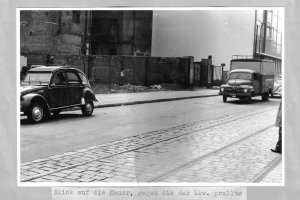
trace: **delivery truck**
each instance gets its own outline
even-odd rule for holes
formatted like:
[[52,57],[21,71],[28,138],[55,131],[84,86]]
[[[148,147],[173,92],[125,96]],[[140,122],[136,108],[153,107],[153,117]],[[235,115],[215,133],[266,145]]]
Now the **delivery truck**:
[[245,100],[250,104],[252,97],[261,96],[263,101],[268,101],[269,95],[273,93],[274,84],[275,68],[275,63],[269,60],[255,59],[251,59],[247,58],[245,59],[232,59],[230,63],[230,71],[227,79],[227,83],[220,86],[219,94],[223,96],[223,102],[227,102],[227,98],[238,98],[241,100]]

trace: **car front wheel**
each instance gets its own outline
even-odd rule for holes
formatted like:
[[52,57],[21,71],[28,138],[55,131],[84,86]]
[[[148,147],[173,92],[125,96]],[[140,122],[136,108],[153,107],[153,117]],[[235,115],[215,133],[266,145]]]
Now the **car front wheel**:
[[94,106],[93,101],[86,101],[84,105],[81,106],[82,113],[84,116],[88,116],[92,115],[94,108]]
[[33,102],[29,109],[28,113],[27,114],[28,119],[32,122],[34,123],[38,123],[42,121],[44,116],[44,109],[41,103],[37,101]]

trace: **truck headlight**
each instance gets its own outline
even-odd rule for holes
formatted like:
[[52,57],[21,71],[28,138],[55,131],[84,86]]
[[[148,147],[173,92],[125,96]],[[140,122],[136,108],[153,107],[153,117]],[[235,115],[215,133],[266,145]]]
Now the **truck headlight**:
[[224,90],[224,88],[220,88],[220,91],[223,92]]
[[247,87],[246,89],[245,87],[244,92],[247,93],[248,91]]

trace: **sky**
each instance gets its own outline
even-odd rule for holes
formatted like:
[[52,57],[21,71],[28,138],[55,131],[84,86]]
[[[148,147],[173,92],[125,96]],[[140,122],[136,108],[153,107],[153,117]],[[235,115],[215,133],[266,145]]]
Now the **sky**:
[[254,28],[255,18],[255,10],[155,10],[153,14],[152,52],[152,56],[171,57],[193,56],[195,61],[201,61],[202,58],[207,58],[210,54],[212,57],[212,63],[217,66],[220,66],[222,62],[226,65],[224,70],[229,70],[229,66],[232,55],[252,55],[253,49]]

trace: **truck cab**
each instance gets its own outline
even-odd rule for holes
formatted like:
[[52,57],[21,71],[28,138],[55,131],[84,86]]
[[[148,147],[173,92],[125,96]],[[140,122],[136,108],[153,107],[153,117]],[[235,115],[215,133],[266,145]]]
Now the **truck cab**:
[[220,89],[219,94],[223,96],[223,102],[226,102],[228,97],[233,98],[238,98],[241,100],[245,100],[250,103],[253,96],[261,96],[263,101],[268,101],[269,93],[272,93],[274,85],[274,71],[273,67],[274,67],[273,63],[269,61],[260,60],[256,59],[237,59],[231,61],[231,70],[228,75],[227,83],[222,85],[221,85]]

